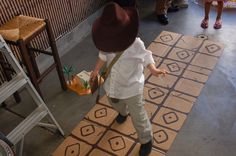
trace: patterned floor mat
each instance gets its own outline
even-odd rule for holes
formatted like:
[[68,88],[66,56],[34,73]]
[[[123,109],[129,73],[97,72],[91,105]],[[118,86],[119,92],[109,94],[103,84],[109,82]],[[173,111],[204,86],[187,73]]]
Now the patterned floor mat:
[[[204,35],[200,35],[197,37],[186,36],[171,32],[163,31],[151,44],[148,48],[153,52],[153,56],[158,67],[167,69],[170,73],[165,79],[158,78],[153,76],[147,71],[145,71],[146,81],[144,91],[144,95],[146,102],[145,106],[152,124],[154,136],[153,150],[150,156],[165,156],[166,152],[170,149],[171,145],[182,126],[208,78],[217,62],[223,50],[223,45],[209,40]],[[130,117],[124,124],[117,124],[114,120],[117,114],[108,103],[106,95],[100,99],[100,100],[72,132],[52,154],[54,156],[82,156],[86,155],[91,156],[112,156],[116,155],[121,156],[138,156],[138,152],[140,145],[137,139],[137,135],[133,126]]]

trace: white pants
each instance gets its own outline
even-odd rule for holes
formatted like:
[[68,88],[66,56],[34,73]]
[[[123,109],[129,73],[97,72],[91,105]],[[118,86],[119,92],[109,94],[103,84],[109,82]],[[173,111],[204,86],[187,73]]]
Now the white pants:
[[145,101],[144,103],[143,95],[139,95],[125,99],[120,99],[119,102],[115,103],[112,102],[110,98],[108,98],[108,99],[110,103],[116,111],[118,111],[122,116],[126,116],[129,114],[130,114],[134,127],[135,128],[138,135],[139,141],[142,144],[144,144],[152,140],[153,135],[152,132],[152,127],[144,106]]

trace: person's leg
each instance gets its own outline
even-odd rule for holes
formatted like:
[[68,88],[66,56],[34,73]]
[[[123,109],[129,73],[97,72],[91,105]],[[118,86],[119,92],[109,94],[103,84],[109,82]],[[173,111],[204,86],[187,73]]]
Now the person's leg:
[[166,8],[165,3],[166,0],[156,0],[156,6],[155,10],[157,15],[166,14],[167,13],[167,9],[169,8]]
[[201,27],[205,29],[206,28],[208,28],[209,15],[210,9],[212,2],[210,2],[206,1],[205,4],[205,16],[203,20],[202,19]]
[[172,1],[171,6],[167,9],[167,13],[170,13],[179,11],[179,7],[176,5],[175,5],[174,1],[176,0]]
[[108,100],[109,102],[115,110],[119,113],[117,117],[116,118],[117,123],[121,124],[122,123],[125,121],[128,115],[128,111],[127,106],[123,101],[124,100],[112,99],[108,97]]
[[217,14],[216,20],[220,20],[221,18],[221,17],[223,10],[223,5],[224,5],[223,1],[218,1]]
[[144,102],[143,95],[138,95],[124,100],[127,105],[128,105],[128,109],[134,126],[138,135],[139,141],[141,143],[140,152],[139,150],[140,155],[145,155],[150,153],[152,148],[152,137],[153,139],[152,127],[148,116],[146,111],[144,107]]
[[215,21],[214,28],[216,29],[220,29],[222,26],[222,22],[221,17],[223,10],[223,5],[224,5],[223,1],[218,1],[217,12],[216,23]]
[[207,20],[209,19],[209,15],[210,9],[212,2],[205,2],[205,15],[204,19],[208,19]]
[[169,23],[169,21],[167,15],[167,11],[168,9],[171,5],[172,0],[156,0],[156,12],[158,19],[160,23],[165,25]]

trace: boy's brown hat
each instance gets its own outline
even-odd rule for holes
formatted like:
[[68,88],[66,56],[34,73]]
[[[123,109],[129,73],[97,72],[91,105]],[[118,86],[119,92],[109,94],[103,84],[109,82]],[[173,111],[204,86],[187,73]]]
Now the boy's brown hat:
[[106,52],[119,52],[124,50],[128,48],[134,41],[137,35],[138,31],[139,22],[138,13],[135,7],[128,7],[122,8],[116,3],[113,2],[106,5],[101,16],[98,19],[97,18],[93,24],[92,29],[92,37],[95,45],[98,49],[103,51]]

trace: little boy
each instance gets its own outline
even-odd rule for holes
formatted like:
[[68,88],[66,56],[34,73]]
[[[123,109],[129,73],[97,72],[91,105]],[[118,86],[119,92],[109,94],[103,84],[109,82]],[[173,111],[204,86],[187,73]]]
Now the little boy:
[[147,67],[154,76],[165,75],[168,71],[157,69],[155,66],[151,51],[146,49],[141,39],[137,37],[138,32],[139,20],[138,14],[136,8],[132,7],[121,8],[118,4],[113,2],[106,5],[101,16],[93,23],[92,32],[92,37],[95,45],[100,51],[98,60],[90,77],[92,82],[98,74],[102,66],[106,63],[109,65],[117,53],[123,52],[121,55],[112,67],[110,72],[104,84],[104,88],[110,103],[119,114],[116,118],[116,121],[121,124],[125,121],[128,115],[130,115],[134,126],[137,132],[141,146],[139,152],[139,156],[147,156],[150,154],[152,147],[152,139],[153,137],[151,124],[144,107],[143,91],[145,78],[143,73],[144,67]]

